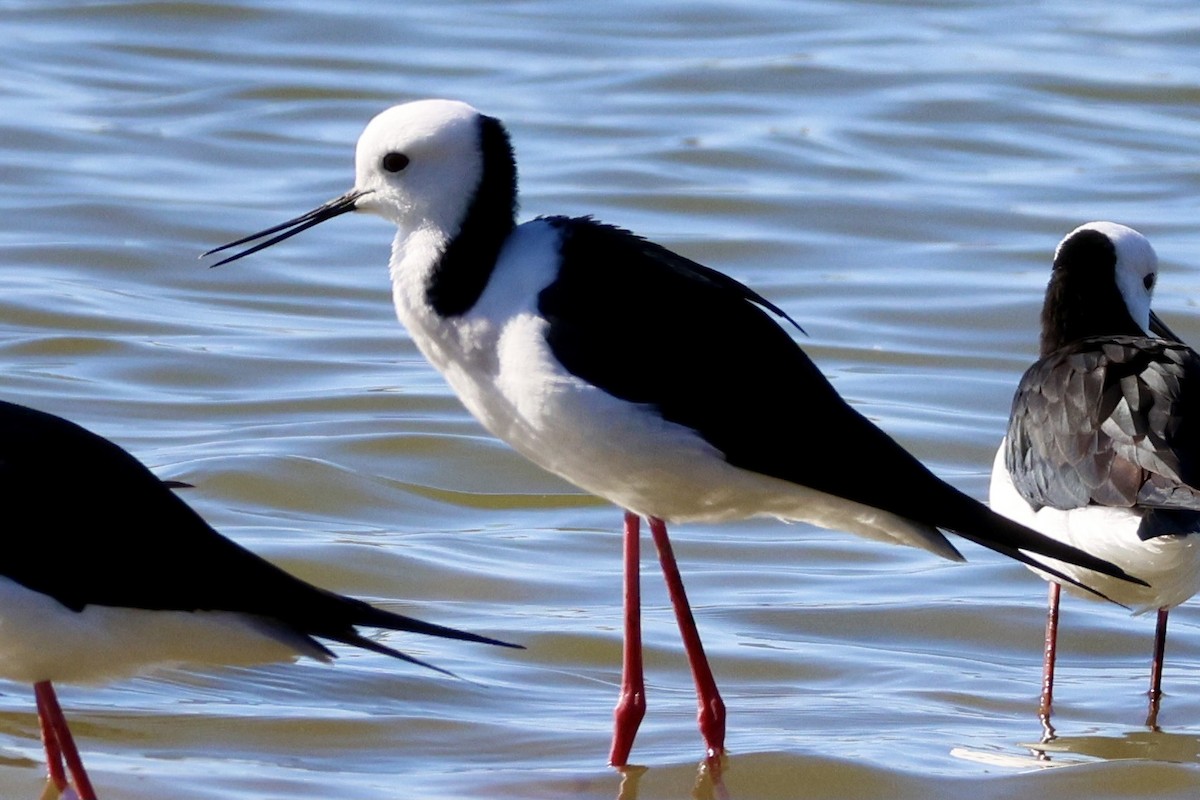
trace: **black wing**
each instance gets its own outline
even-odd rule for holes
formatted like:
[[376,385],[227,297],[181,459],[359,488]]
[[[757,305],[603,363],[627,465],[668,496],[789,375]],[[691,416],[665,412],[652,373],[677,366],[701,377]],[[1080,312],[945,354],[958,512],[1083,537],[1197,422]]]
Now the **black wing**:
[[558,279],[539,294],[539,310],[550,322],[546,338],[554,354],[567,369],[619,398],[656,407],[665,418],[697,431],[733,465],[799,484],[955,533],[1028,563],[1027,550],[1114,574],[1112,565],[1047,539],[993,512],[937,478],[893,440],[844,401],[796,343],[760,306],[782,313],[737,281],[623,230],[585,218],[547,218],[563,233],[562,266]]
[[1193,530],[1200,507],[1200,435],[1194,420],[1200,419],[1200,357],[1184,344],[1149,337],[1123,336],[1082,339],[1062,348],[1035,363],[1023,376],[1013,401],[1007,438],[1006,465],[1021,496],[1035,508],[1073,509],[1091,505],[1143,507],[1149,511],[1142,535]]
[[217,533],[164,483],[127,452],[111,442],[67,420],[22,406],[0,401],[0,498],[3,502],[4,530],[0,574],[55,599],[74,611],[92,605],[179,611],[214,610],[240,612],[275,620],[302,636],[326,638],[412,659],[361,637],[353,626],[364,625],[460,639],[492,642],[482,637],[394,614],[313,586],[294,577]]

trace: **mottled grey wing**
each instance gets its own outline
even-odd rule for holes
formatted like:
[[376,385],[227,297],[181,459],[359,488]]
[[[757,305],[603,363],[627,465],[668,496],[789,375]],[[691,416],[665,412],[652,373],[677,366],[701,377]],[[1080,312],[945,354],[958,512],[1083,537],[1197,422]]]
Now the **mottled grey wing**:
[[1200,372],[1200,357],[1184,344],[1143,337],[1104,337],[1077,341],[1036,362],[1024,375],[1014,398],[1007,438],[1006,465],[1020,494],[1035,508],[1070,509],[1093,505],[1200,511],[1200,440],[1196,422]]

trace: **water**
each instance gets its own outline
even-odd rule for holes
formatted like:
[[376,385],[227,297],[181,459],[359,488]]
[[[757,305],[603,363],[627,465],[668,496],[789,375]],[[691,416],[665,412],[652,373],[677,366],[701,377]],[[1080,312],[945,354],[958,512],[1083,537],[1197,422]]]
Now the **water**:
[[[102,796],[130,798],[627,797],[1193,797],[1200,780],[1200,630],[1191,607],[1173,615],[1161,734],[1140,727],[1153,621],[1074,599],[1064,609],[1057,720],[1062,751],[1038,763],[1023,745],[1034,740],[1044,585],[1021,568],[968,544],[966,567],[828,532],[770,522],[680,527],[673,534],[704,637],[730,709],[730,765],[721,788],[701,776],[690,679],[654,565],[644,565],[650,711],[633,755],[648,771],[623,777],[605,766],[619,651],[619,512],[536,470],[479,430],[423,361],[391,315],[385,265],[391,230],[377,219],[342,218],[239,265],[209,271],[194,258],[203,249],[302,212],[350,186],[353,143],[366,120],[391,103],[428,96],[459,97],[508,122],[521,160],[524,215],[588,213],[624,225],[752,284],[807,327],[805,347],[850,400],[948,479],[980,498],[1014,384],[1035,353],[1035,324],[1053,247],[1068,230],[1092,218],[1125,222],[1150,236],[1164,263],[1157,309],[1180,334],[1199,342],[1196,201],[1200,188],[1200,64],[1194,8],[1171,3],[770,2],[645,4],[301,2],[8,2],[0,2],[0,167],[7,189],[0,198],[0,342],[5,398],[65,415],[121,443],[163,475],[197,485],[186,497],[219,529],[307,579],[417,616],[525,643],[524,653],[421,640],[402,645],[463,677],[455,681],[368,654],[249,670],[169,671],[103,687],[64,687],[63,700]],[[0,701],[0,794],[34,798],[43,776],[30,687],[6,683]],[[64,502],[78,475],[63,461]]]

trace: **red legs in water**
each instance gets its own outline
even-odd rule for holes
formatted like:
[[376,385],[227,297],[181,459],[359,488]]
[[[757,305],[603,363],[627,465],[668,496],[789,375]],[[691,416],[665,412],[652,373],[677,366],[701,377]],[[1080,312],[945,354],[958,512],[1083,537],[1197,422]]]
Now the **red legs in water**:
[[637,515],[626,512],[624,519],[623,552],[624,568],[624,629],[622,675],[619,698],[614,713],[614,727],[609,763],[614,766],[625,767],[635,738],[646,709],[642,648],[640,594],[640,521]]
[[[637,515],[626,511],[624,530],[624,558],[625,638],[620,699],[614,713],[614,733],[609,762],[615,766],[625,766],[638,727],[645,712],[645,696],[640,629],[639,547],[640,520]],[[706,746],[708,759],[716,765],[724,752],[725,709],[701,642],[668,537],[665,522],[651,516],[649,522],[697,691],[699,727]]]
[[1158,717],[1160,702],[1162,695],[1162,674],[1165,651],[1166,635],[1169,609],[1161,607],[1158,611],[1153,655],[1152,659],[1148,714],[1145,722],[1146,726],[1157,732],[1158,728]]
[[50,689],[50,683],[35,684],[35,697],[37,701],[38,714],[41,736],[47,760],[48,776],[49,780],[60,794],[68,785],[63,763],[62,754],[58,747],[57,736],[51,723],[42,698],[41,687],[44,686]]
[[[1039,715],[1043,728],[1042,743],[1055,739],[1055,731],[1051,722],[1057,635],[1061,586],[1051,581],[1049,589],[1042,685]],[[1152,730],[1158,730],[1158,716],[1162,694],[1162,676],[1169,609],[1161,608],[1158,612],[1151,668],[1150,683],[1148,694],[1149,702],[1145,725]]]
[[697,692],[699,728],[706,745],[708,759],[718,759],[724,754],[725,725],[726,717],[725,708],[702,645],[667,534],[666,526],[663,521],[652,517],[649,522],[686,652]]
[[1049,584],[1049,589],[1045,635],[1042,686],[1039,710],[1039,716],[1043,729],[1042,743],[1052,741],[1056,735],[1051,720],[1055,667],[1057,634],[1059,617],[1059,606],[1061,586],[1052,580]]
[[42,680],[34,685],[43,742],[48,764],[49,779],[61,794],[68,789],[67,772],[71,774],[79,800],[97,800],[92,784],[86,772],[51,683]]
[[[640,522],[639,516],[626,512],[624,528],[624,649],[620,696],[614,712],[614,730],[609,762],[615,766],[625,766],[646,708],[640,617]],[[697,690],[699,727],[706,746],[708,759],[715,768],[724,752],[725,708],[704,651],[668,537],[665,522],[650,517],[650,526]],[[46,681],[34,685],[51,782],[61,794],[68,786],[66,771],[70,772],[81,800],[96,800],[95,792],[87,775],[50,682]]]

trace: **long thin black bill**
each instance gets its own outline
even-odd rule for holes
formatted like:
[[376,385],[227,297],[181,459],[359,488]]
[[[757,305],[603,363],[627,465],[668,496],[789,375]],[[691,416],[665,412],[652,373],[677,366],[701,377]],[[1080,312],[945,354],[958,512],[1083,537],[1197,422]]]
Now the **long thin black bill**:
[[1150,329],[1151,333],[1164,339],[1178,343],[1182,343],[1181,338],[1177,335],[1159,318],[1155,312],[1151,311],[1149,317]]
[[209,266],[215,267],[235,261],[289,238],[309,228],[335,217],[355,210],[357,200],[367,192],[352,190],[298,217],[207,251],[199,257],[203,258],[266,237],[272,237],[227,257]]

